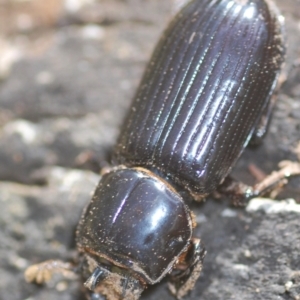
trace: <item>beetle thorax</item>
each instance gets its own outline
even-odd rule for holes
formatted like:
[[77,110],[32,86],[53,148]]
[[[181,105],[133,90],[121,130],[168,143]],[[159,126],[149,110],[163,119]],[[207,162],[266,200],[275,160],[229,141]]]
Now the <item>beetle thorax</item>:
[[138,279],[144,284],[153,284],[159,281],[172,269],[178,258],[188,247],[192,233],[192,224],[191,215],[189,210],[178,193],[160,178],[148,171],[137,169],[120,168],[104,175],[98,186],[92,199],[82,217],[77,232],[77,242],[80,252],[90,257],[90,272],[93,273],[98,267],[102,270],[101,276],[106,273],[107,286],[111,282],[123,282],[120,286],[124,287],[125,278],[132,278],[127,283],[134,287],[134,280]]

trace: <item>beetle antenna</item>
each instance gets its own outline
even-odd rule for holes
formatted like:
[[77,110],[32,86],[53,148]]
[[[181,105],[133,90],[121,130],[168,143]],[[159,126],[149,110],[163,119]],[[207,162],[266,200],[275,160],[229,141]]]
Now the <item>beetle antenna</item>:
[[97,267],[92,274],[86,281],[84,284],[86,287],[92,291],[93,291],[100,282],[102,280],[105,278],[105,272],[101,269],[98,267]]

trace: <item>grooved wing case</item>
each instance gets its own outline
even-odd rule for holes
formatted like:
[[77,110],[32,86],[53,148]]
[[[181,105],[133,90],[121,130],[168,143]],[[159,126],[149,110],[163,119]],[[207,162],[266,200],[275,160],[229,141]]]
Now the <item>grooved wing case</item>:
[[229,172],[250,138],[274,89],[283,60],[284,52],[282,33],[282,19],[270,3],[260,0],[196,0],[187,5],[175,18],[164,33],[150,61],[122,129],[114,153],[114,162],[131,166],[141,166],[146,167],[173,181],[194,194],[202,195],[211,192]]

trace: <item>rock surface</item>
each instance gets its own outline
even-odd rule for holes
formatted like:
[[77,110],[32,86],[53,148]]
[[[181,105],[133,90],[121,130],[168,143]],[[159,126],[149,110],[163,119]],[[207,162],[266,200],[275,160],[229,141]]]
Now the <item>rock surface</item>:
[[[110,150],[115,140],[123,118],[156,40],[170,17],[177,1],[140,1],[136,0],[68,1],[51,0],[48,7],[39,6],[37,0],[23,2],[15,1],[10,7],[0,1],[0,18],[3,22],[0,27],[0,198],[0,300],[54,300],[83,300],[82,283],[75,281],[68,281],[58,276],[42,287],[26,283],[22,274],[28,265],[52,258],[70,260],[76,256],[74,233],[81,211],[88,201],[99,178],[99,170],[108,164]],[[221,300],[238,299],[249,300],[300,299],[300,216],[298,211],[283,211],[269,214],[259,210],[232,209],[224,202],[208,199],[204,204],[191,204],[197,216],[198,226],[194,234],[202,238],[208,252],[205,260],[204,269],[195,289],[184,299]],[[282,88],[269,133],[262,146],[254,150],[247,150],[241,158],[233,174],[249,182],[253,182],[247,166],[254,164],[267,173],[277,168],[277,163],[283,159],[297,160],[293,151],[300,139],[300,0],[276,1],[286,18],[288,46],[286,69],[287,81]],[[168,293],[167,282],[163,282],[145,291],[141,299],[175,299]],[[291,197],[300,203],[300,180],[295,178],[278,198]]]

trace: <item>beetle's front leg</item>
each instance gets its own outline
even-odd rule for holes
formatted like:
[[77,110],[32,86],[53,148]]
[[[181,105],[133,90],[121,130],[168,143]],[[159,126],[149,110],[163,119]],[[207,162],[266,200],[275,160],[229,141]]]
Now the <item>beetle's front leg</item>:
[[200,275],[202,269],[203,261],[206,252],[200,240],[201,239],[193,238],[192,237],[190,245],[186,252],[182,254],[170,275],[170,279],[169,288],[172,294],[173,294],[179,299],[185,296],[189,291],[193,289],[196,282]]
[[222,194],[228,195],[232,201],[232,204],[236,206],[246,206],[251,199],[260,196],[270,193],[275,190],[279,189],[287,183],[289,178],[297,176],[300,176],[300,163],[296,162],[286,161],[282,161],[279,165],[280,169],[278,171],[274,171],[260,182],[253,186],[249,186],[235,180],[232,177],[228,176],[224,181],[218,188],[218,192]]
[[41,284],[45,283],[50,280],[55,273],[59,273],[63,275],[65,277],[69,279],[77,279],[78,275],[76,273],[76,269],[73,264],[61,261],[62,260],[49,260],[38,264],[32,265],[26,269],[25,274],[24,272],[25,280],[28,282],[35,282],[39,284]]

